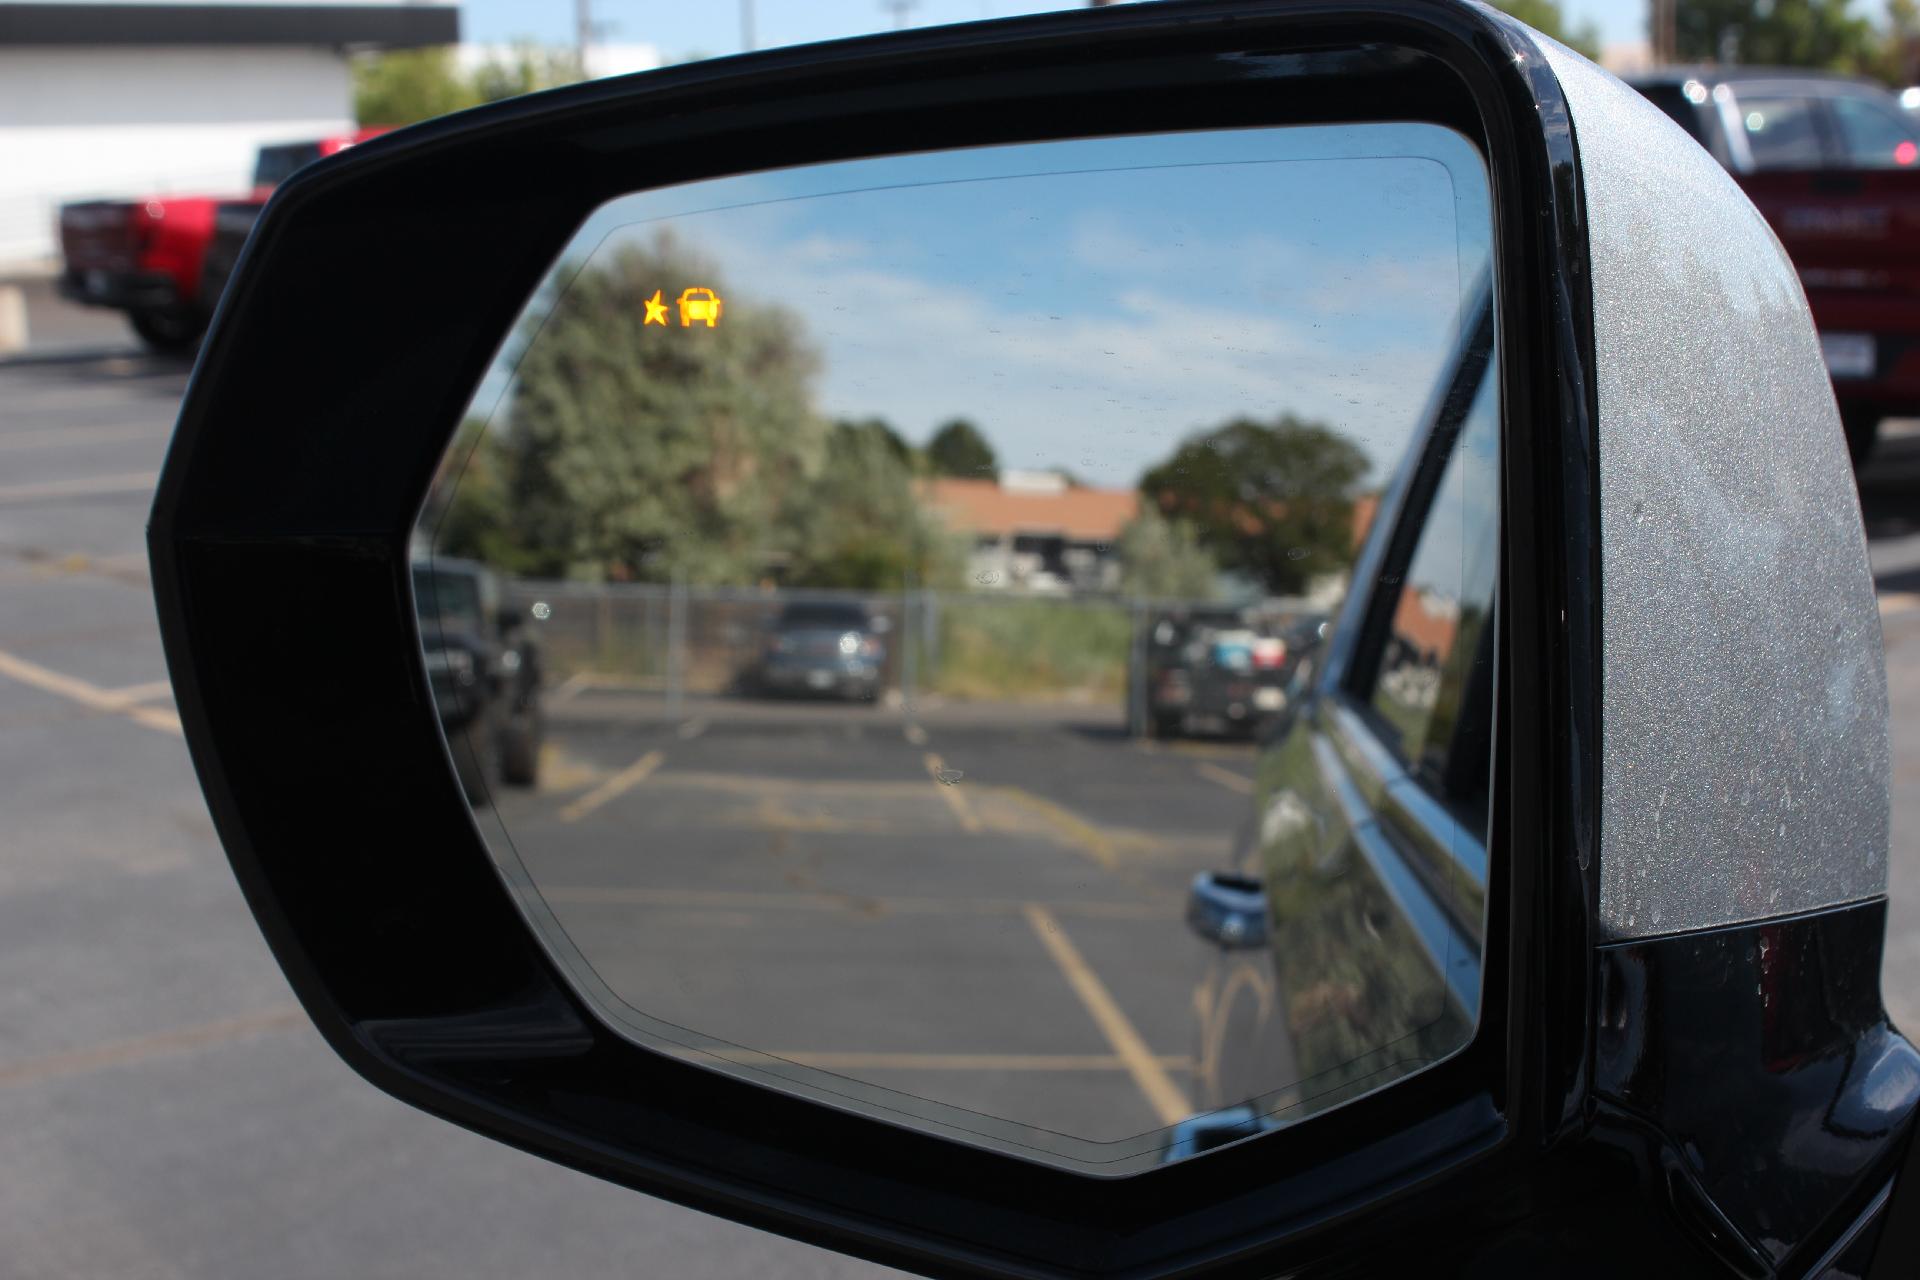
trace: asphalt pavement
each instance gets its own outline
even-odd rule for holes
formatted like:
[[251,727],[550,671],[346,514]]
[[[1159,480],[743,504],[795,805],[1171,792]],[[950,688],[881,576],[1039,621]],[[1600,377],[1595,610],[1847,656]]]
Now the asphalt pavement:
[[[463,1132],[388,1099],[352,1075],[307,1027],[250,919],[215,840],[173,714],[146,584],[142,526],[186,370],[133,352],[78,345],[57,357],[0,366],[0,1047],[0,1277],[845,1276],[884,1271],[626,1192]],[[676,721],[594,713],[592,696],[557,716],[547,784],[501,797],[495,814],[583,953],[655,1011],[724,1010],[735,1022],[698,1027],[869,1081],[1096,1139],[1139,1129],[1157,1115],[1153,1091],[1087,1004],[1085,976],[1109,992],[1165,1084],[1188,1089],[1193,954],[1177,920],[1179,881],[1225,846],[1250,764],[1231,748],[1144,752],[1095,719],[995,723],[928,717],[916,737],[883,709],[686,710]],[[1862,483],[1887,640],[1895,758],[1893,909],[1884,981],[1895,1019],[1920,1027],[1920,430],[1895,432]],[[813,980],[852,982],[890,1015],[830,1025],[792,1016]],[[899,962],[908,950],[1000,962],[967,993],[934,986]],[[638,855],[615,838],[636,816],[684,835],[678,855]],[[909,825],[929,842],[911,865],[887,849]],[[692,971],[665,961],[691,945],[727,959]],[[974,1012],[963,1026],[936,1015],[942,1002]],[[815,948],[819,964],[780,966],[798,948]]]

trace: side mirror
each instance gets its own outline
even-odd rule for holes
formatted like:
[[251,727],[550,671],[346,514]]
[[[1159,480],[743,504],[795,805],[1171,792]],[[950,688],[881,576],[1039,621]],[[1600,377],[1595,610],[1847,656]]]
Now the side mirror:
[[1189,892],[1187,919],[1194,932],[1202,938],[1224,949],[1257,948],[1267,946],[1267,903],[1262,883],[1255,878],[1207,871],[1195,877]]
[[[888,1264],[949,1276],[1152,1277],[1624,1270],[1654,1258],[1733,1275],[1799,1274],[1919,1210],[1920,1174],[1893,1183],[1920,1097],[1920,1056],[1887,1022],[1875,982],[1884,932],[1888,770],[1879,633],[1848,465],[1801,288],[1760,218],[1692,140],[1599,69],[1477,3],[1198,1],[1039,16],[704,62],[517,99],[380,137],[292,177],[261,214],[199,359],[149,523],[152,576],[181,718],[221,838],[267,940],[327,1043],[373,1084],[455,1123],[626,1186]],[[540,639],[565,683],[450,717],[425,660],[408,581],[415,542],[564,599]],[[1265,742],[1251,654],[1230,601],[1249,591],[1285,615],[1339,614]],[[474,818],[458,763],[529,782],[545,748],[568,765]],[[1255,833],[1244,878],[1207,874],[1240,826]],[[1214,640],[1145,645],[1163,616]],[[1218,945],[1198,993],[1193,931]],[[753,633],[779,593],[780,645]]]

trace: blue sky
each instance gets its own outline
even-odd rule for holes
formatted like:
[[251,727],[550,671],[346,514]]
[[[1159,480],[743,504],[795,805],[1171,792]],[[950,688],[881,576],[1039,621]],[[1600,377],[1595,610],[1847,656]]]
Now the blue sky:
[[[775,303],[796,314],[822,359],[817,402],[830,416],[882,416],[922,443],[943,420],[964,415],[982,426],[1006,466],[1067,468],[1092,484],[1128,486],[1186,436],[1240,415],[1269,420],[1284,411],[1327,422],[1362,445],[1386,469],[1400,454],[1450,347],[1456,312],[1487,251],[1487,196],[1479,156],[1460,136],[1430,125],[1359,125],[1103,139],[904,156],[778,171],[640,193],[605,206],[582,229],[564,260],[592,262],[665,232],[712,263],[713,278],[658,281],[667,300],[689,286],[719,287],[734,310]],[[703,329],[643,329],[643,341],[702,342]],[[502,364],[475,400],[481,413],[507,384]]]
[[[715,55],[738,52],[741,46],[740,6],[729,0],[591,0],[594,20],[608,42],[654,44],[670,61],[697,54]],[[766,47],[859,35],[889,29],[895,19],[879,0],[752,0],[759,47]],[[523,36],[549,43],[572,43],[575,14],[571,0],[463,0],[465,38],[479,42],[500,42]],[[907,17],[912,25],[962,22],[1077,6],[1025,0],[918,0]],[[1599,26],[1603,44],[1645,38],[1646,0],[1563,0],[1563,9],[1575,23],[1590,20]],[[1884,0],[1855,0],[1855,10],[1878,19],[1884,14]]]

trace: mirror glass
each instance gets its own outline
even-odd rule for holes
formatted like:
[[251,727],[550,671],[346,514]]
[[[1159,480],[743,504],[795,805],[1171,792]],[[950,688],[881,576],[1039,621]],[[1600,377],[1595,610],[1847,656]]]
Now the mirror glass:
[[1488,181],[1476,147],[1434,124],[1391,123],[1211,131],[984,148],[805,167],[633,193],[593,213],[505,338],[423,506],[413,555],[422,655],[456,772],[503,877],[556,962],[610,1023],[645,1046],[836,1105],[1076,1169],[1127,1173],[1266,1132],[1409,1075],[1464,1046],[1476,1026],[1487,859],[1500,419],[1491,322]]

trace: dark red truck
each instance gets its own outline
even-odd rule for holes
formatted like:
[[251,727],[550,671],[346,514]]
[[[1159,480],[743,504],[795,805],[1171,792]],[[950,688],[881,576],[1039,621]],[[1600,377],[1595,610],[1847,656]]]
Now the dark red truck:
[[1799,70],[1756,68],[1673,68],[1637,79],[1634,86],[1686,129],[1728,169],[1771,225],[1799,272],[1825,352],[1855,465],[1869,456],[1882,418],[1920,415],[1920,122],[1873,82]]
[[372,128],[322,139],[262,147],[257,154],[252,193],[247,196],[160,196],[131,200],[102,200],[71,203],[61,207],[59,225],[63,261],[59,292],[75,302],[125,311],[140,338],[153,350],[172,353],[189,350],[204,331],[219,293],[204,286],[208,253],[224,208],[230,221],[236,209],[257,209],[280,182],[307,163],[343,150],[385,130]]

